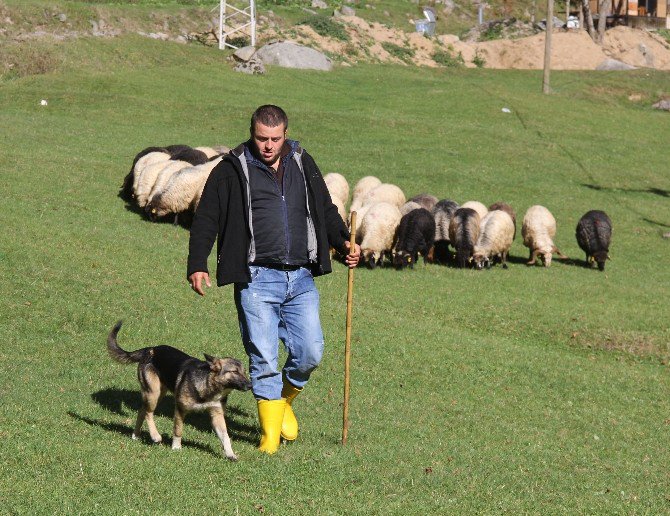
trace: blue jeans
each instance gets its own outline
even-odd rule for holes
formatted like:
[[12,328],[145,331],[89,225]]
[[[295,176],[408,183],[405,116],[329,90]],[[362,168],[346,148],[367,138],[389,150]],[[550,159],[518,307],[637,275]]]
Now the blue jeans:
[[[313,370],[320,364],[323,353],[324,341],[319,316],[319,295],[310,271],[304,268],[293,271],[284,271],[258,266],[250,266],[251,282],[235,284],[235,299],[243,344],[249,359],[249,370],[255,399],[280,400],[283,383],[282,373],[291,384],[298,388],[304,388]],[[283,342],[288,356],[281,373],[278,369],[279,339]]]

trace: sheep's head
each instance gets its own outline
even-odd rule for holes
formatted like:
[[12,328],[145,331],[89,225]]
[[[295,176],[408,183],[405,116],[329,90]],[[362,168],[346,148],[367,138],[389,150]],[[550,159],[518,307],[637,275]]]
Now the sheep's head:
[[153,223],[169,214],[168,211],[160,207],[160,203],[155,198],[146,205],[144,209],[147,216]]
[[479,252],[475,253],[471,259],[474,265],[477,270],[482,270],[484,267],[489,268],[491,267],[491,263],[489,258],[483,253]]
[[597,263],[598,268],[600,271],[604,271],[606,262],[609,258],[608,252],[606,251],[597,251],[599,252],[595,252],[593,256],[593,260]]
[[366,250],[362,250],[362,262],[367,265],[368,268],[373,269],[380,264],[381,260],[378,256],[378,253],[374,252],[375,251],[368,249],[364,249]]
[[396,251],[393,256],[393,264],[396,269],[400,270],[406,267],[413,268],[414,260],[412,254],[406,251]]

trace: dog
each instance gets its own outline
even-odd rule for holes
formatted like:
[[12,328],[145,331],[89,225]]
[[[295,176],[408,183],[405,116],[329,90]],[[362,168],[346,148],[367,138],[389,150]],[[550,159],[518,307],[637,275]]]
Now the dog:
[[123,321],[119,321],[112,329],[107,340],[107,349],[112,359],[123,364],[138,363],[138,378],[141,390],[143,405],[138,414],[132,438],[138,440],[145,418],[153,443],[160,443],[162,438],[155,425],[154,414],[157,405],[168,389],[175,395],[174,427],[172,449],[181,449],[181,443],[184,417],[190,411],[209,411],[213,427],[222,445],[225,455],[229,460],[236,461],[237,457],[233,451],[224,416],[228,394],[233,390],[247,391],[251,388],[251,384],[240,361],[231,357],[219,358],[204,354],[206,361],[199,360],[173,347],[165,345],[144,348],[130,352],[124,350],[117,344],[117,336]]

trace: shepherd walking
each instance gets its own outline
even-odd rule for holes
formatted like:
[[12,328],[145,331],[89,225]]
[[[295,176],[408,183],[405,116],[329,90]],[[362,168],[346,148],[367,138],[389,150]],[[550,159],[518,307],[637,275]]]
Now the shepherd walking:
[[[312,372],[320,363],[324,344],[319,315],[319,296],[312,278],[331,272],[329,248],[333,247],[346,255],[345,262],[351,269],[358,264],[360,247],[350,248],[348,229],[331,200],[321,174],[312,157],[296,141],[287,139],[288,117],[282,109],[273,105],[263,105],[252,114],[249,140],[232,150],[210,174],[191,228],[187,276],[191,289],[204,296],[203,283],[211,287],[207,263],[213,244],[217,240],[217,285],[221,286],[232,283],[242,339],[248,357],[252,389],[257,402],[261,434],[259,450],[269,454],[277,452],[281,438],[291,441],[298,437],[298,423],[292,408],[293,401],[306,385]],[[278,363],[279,340],[283,341],[288,357],[281,370]]]

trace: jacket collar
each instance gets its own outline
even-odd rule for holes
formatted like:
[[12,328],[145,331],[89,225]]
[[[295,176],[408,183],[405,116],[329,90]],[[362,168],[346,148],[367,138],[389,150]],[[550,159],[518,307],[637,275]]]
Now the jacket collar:
[[[250,139],[236,148],[232,153],[239,158],[243,152],[246,162],[264,170],[270,171],[269,167],[254,155],[253,150],[253,144]],[[302,149],[298,141],[287,139],[286,138],[284,146],[282,149],[280,160],[284,166],[295,154],[302,155]]]

